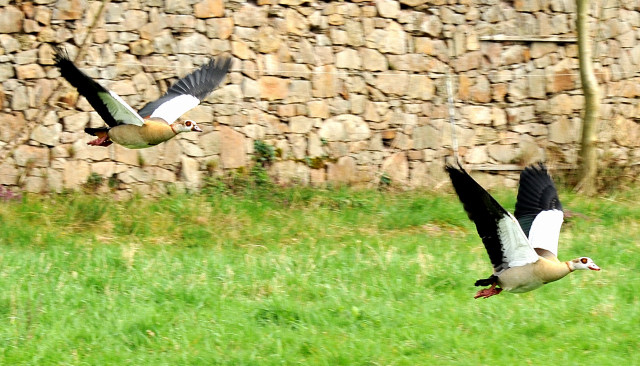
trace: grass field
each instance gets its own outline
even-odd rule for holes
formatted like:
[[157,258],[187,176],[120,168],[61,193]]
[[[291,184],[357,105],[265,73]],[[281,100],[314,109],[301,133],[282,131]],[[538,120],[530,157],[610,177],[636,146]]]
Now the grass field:
[[[640,365],[640,210],[635,191],[596,199],[586,199],[565,191],[561,193],[565,208],[578,214],[566,221],[560,243],[561,260],[590,255],[603,271],[580,271],[533,292],[517,295],[504,293],[486,300],[474,300],[474,280],[490,275],[490,263],[472,223],[468,221],[456,197],[450,193],[291,189],[189,196],[176,195],[153,199],[113,200],[109,197],[78,194],[46,197],[26,196],[20,202],[0,202],[0,364],[5,365],[520,365]],[[515,191],[497,192],[495,196],[512,211]]]

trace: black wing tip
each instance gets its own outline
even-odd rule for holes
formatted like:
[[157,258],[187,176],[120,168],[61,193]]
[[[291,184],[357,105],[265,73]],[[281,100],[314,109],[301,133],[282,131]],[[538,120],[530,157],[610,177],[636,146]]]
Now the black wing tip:
[[57,44],[49,44],[51,45],[54,52],[53,59],[54,62],[59,66],[61,63],[66,62],[71,62],[68,52],[65,48]]

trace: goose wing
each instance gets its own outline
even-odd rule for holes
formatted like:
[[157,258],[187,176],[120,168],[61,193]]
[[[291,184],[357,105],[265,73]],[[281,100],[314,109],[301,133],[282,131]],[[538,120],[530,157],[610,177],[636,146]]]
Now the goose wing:
[[537,164],[525,168],[521,173],[516,205],[514,214],[527,237],[534,248],[549,251],[556,258],[558,250],[558,242],[561,226],[563,222],[563,209],[554,183],[543,164]]
[[455,167],[447,164],[445,168],[448,173],[457,194],[470,219],[475,223],[477,231],[483,242],[492,263],[495,272],[498,273],[506,268],[520,266],[537,261],[539,257],[527,239],[515,218],[507,211],[461,167]]
[[63,77],[83,95],[100,116],[110,127],[114,127],[123,124],[143,125],[144,122],[141,116],[137,113],[118,95],[106,89],[76,67],[70,59],[66,51],[59,47],[54,47],[54,62],[59,69]]
[[139,112],[140,115],[151,118],[158,117],[171,124],[183,114],[189,110],[195,107],[215,89],[221,82],[229,71],[231,64],[231,58],[219,58],[217,61],[212,59],[206,64],[193,72],[182,78],[172,85],[165,94],[158,99],[145,105]]

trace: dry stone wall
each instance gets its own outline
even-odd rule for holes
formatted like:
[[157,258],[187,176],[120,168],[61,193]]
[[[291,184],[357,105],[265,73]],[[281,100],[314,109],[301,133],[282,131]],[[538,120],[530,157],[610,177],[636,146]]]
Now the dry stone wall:
[[[0,1],[0,184],[31,192],[59,191],[79,188],[94,173],[111,180],[121,191],[160,192],[168,186],[197,189],[206,178],[253,165],[254,140],[262,140],[277,148],[278,157],[269,170],[279,183],[377,185],[382,176],[403,187],[436,186],[445,180],[442,170],[443,157],[452,151],[447,99],[447,80],[451,79],[456,119],[455,130],[463,162],[475,170],[513,170],[542,158],[561,168],[576,165],[583,101],[578,70],[574,0],[400,0],[336,2],[289,0],[226,1],[218,0],[140,0],[126,1],[54,0]],[[214,55],[229,54],[235,59],[229,78],[205,102],[185,115],[203,125],[205,133],[186,133],[151,149],[131,150],[115,145],[105,148],[88,146],[84,127],[99,127],[104,124],[83,97],[61,79],[52,61],[52,43],[63,45],[84,71],[137,108],[158,97],[176,80]],[[600,155],[624,164],[640,164],[640,131],[638,98],[640,94],[640,1],[604,2],[592,10],[601,20],[591,22],[595,37],[594,54],[604,99],[602,126],[599,136]],[[498,179],[514,185],[513,174]]]

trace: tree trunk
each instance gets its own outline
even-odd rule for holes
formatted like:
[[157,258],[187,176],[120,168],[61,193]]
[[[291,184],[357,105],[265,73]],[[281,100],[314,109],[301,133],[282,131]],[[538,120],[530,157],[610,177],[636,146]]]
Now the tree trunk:
[[579,155],[580,161],[578,180],[576,190],[587,195],[591,195],[595,193],[597,189],[596,185],[597,169],[597,153],[596,148],[598,124],[600,116],[600,102],[599,87],[595,76],[592,59],[592,51],[588,21],[588,12],[589,0],[576,0],[577,6],[577,21],[578,45],[580,72],[583,92],[585,99],[585,106],[582,127],[581,146]]

